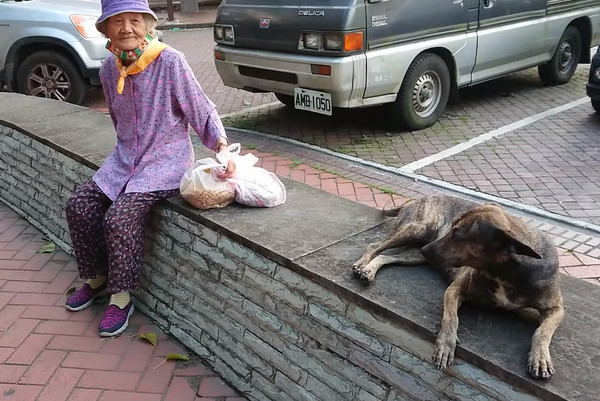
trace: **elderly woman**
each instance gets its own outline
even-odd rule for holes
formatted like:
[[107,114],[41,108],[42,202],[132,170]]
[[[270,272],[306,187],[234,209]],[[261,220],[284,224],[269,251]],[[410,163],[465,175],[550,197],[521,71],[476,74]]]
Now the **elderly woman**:
[[[77,188],[67,202],[66,214],[79,274],[87,282],[67,299],[66,308],[72,311],[82,310],[90,306],[96,297],[106,292],[111,294],[110,303],[99,325],[99,336],[114,336],[123,332],[134,309],[129,291],[139,289],[139,276],[143,265],[144,233],[151,207],[158,201],[177,194],[181,178],[194,159],[193,147],[188,132],[188,125],[192,126],[205,146],[217,152],[227,145],[226,134],[214,105],[203,92],[183,54],[158,41],[155,34],[157,19],[146,0],[102,0],[102,14],[96,22],[96,28],[108,38],[107,48],[113,53],[104,62],[99,72],[109,112],[117,134],[117,144],[90,181]],[[231,160],[221,177],[225,178],[233,176],[235,165]]]

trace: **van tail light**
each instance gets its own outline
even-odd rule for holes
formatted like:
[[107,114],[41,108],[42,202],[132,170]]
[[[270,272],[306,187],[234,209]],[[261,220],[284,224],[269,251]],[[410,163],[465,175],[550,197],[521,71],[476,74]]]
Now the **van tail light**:
[[363,50],[363,32],[353,32],[349,33],[346,33],[344,39],[344,51],[349,52],[358,51]]

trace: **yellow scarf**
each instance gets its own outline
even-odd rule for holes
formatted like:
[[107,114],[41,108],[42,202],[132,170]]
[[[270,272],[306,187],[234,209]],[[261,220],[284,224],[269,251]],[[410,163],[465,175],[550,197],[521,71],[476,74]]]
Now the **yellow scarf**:
[[153,60],[157,58],[162,51],[169,46],[159,41],[158,39],[154,38],[148,45],[139,58],[133,63],[128,66],[124,66],[120,58],[115,57],[116,65],[120,75],[117,84],[117,93],[122,94],[124,87],[125,77],[142,72]]

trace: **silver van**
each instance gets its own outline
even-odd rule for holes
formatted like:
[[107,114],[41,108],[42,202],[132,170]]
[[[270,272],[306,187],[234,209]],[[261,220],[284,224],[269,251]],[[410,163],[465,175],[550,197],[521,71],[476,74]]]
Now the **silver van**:
[[559,85],[570,81],[578,63],[590,62],[590,47],[600,41],[600,0],[331,0],[325,1],[295,0],[223,0],[219,8],[214,29],[216,68],[225,85],[256,92],[273,92],[281,102],[297,109],[329,115],[334,107],[355,108],[386,104],[392,124],[415,130],[433,125],[444,111],[450,96],[458,93],[457,89],[487,81],[515,71],[537,66],[541,80],[547,85]]

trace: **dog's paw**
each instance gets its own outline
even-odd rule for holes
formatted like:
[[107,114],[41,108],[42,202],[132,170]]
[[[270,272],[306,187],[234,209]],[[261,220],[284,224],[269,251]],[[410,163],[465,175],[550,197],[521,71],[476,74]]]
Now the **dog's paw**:
[[533,349],[529,352],[528,365],[528,372],[533,378],[540,379],[550,379],[555,372],[554,370],[549,352],[549,350]]
[[355,275],[364,280],[371,282],[374,280],[375,275],[375,271],[366,267],[361,268],[357,267],[354,267],[353,271],[354,271]]
[[438,337],[436,341],[434,351],[433,360],[435,367],[439,370],[445,370],[449,366],[453,364],[457,340],[456,338],[444,337]]

